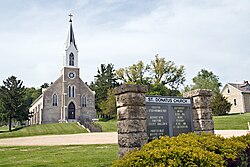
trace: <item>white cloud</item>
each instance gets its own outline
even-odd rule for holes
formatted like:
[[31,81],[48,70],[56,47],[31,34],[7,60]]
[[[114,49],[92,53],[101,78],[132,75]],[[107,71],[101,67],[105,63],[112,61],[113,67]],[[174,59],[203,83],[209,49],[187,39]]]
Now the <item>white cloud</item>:
[[0,72],[1,70],[0,80],[4,80],[10,75],[18,75],[24,82],[28,86],[39,86],[44,82],[50,82],[56,79],[62,67],[62,56],[67,33],[68,23],[67,14],[71,12],[75,15],[73,19],[73,23],[79,52],[79,63],[83,80],[90,82],[93,80],[97,70],[101,63],[113,63],[116,68],[128,66],[141,60],[148,64],[153,59],[155,54],[159,55],[173,61],[178,65],[185,64],[188,83],[191,83],[191,78],[195,76],[200,69],[205,68],[212,71],[219,76],[223,83],[245,80],[249,78],[247,70],[250,50],[249,44],[250,36],[250,1],[245,0],[239,1],[230,0],[220,1],[215,0],[207,1],[198,0],[188,1],[183,0],[177,1],[168,0],[158,1],[98,1],[82,1],[78,0],[73,2],[63,1],[56,1],[45,6],[47,1],[40,3],[32,1],[18,1],[8,10],[4,9],[7,4],[2,4],[2,13],[0,17],[4,24],[0,26],[0,36],[2,40],[0,42],[1,58],[5,57],[4,64],[1,60]]

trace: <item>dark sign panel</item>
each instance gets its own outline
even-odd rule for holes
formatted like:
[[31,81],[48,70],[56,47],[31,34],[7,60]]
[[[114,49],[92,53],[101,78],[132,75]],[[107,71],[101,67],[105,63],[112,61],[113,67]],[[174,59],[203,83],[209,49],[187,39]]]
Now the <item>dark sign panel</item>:
[[162,136],[169,133],[169,124],[167,116],[168,115],[168,111],[166,107],[164,109],[164,106],[156,106],[152,105],[147,107],[147,119],[148,137],[151,139],[157,138],[160,136]]
[[150,141],[161,136],[167,135],[170,136],[176,136],[180,134],[181,133],[186,133],[191,132],[193,131],[192,122],[192,106],[191,99],[187,98],[174,97],[158,96],[148,96],[146,97],[147,119],[147,130],[148,136]]

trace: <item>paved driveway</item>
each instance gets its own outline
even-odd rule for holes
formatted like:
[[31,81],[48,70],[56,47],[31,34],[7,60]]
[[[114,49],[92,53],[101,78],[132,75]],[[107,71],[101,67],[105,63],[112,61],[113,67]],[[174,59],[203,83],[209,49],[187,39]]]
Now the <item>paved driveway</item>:
[[22,137],[14,138],[0,139],[0,146],[40,146],[61,145],[71,145],[92,144],[110,144],[117,143],[117,139],[118,137],[116,132],[112,132],[110,133],[86,133],[78,134],[58,135],[37,136],[27,137]]
[[[28,137],[11,138],[5,139],[0,139],[0,146],[41,146],[62,145],[72,145],[93,144],[117,144],[118,136],[116,132],[111,132],[109,133],[87,133],[79,134],[59,135],[38,136]],[[249,132],[246,130],[215,130],[215,134],[217,134],[221,135],[225,137],[238,136],[245,135]]]

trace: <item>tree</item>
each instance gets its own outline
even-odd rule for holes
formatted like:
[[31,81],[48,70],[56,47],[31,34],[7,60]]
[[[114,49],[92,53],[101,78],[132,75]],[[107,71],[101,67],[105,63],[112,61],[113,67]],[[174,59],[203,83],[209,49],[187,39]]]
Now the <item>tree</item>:
[[8,124],[7,123],[6,119],[7,120],[6,116],[3,111],[4,111],[3,106],[3,104],[0,98],[0,126]]
[[49,87],[49,83],[45,83],[40,86],[42,88],[40,89],[44,88],[48,88]]
[[109,89],[107,95],[107,99],[105,100],[100,103],[100,109],[102,110],[103,114],[108,115],[112,116],[110,117],[115,117],[116,115],[116,101],[114,91],[113,89]]
[[27,105],[25,102],[25,88],[22,84],[24,83],[20,80],[16,80],[18,79],[14,76],[12,76],[5,80],[4,82],[3,80],[4,85],[0,87],[0,97],[2,105],[2,113],[7,120],[9,124],[9,131],[11,131],[12,120],[14,119],[20,122],[28,119],[28,114]]
[[220,93],[218,92],[212,97],[211,102],[211,106],[213,114],[214,115],[224,115],[228,113],[230,111],[232,104],[227,101],[227,99]]
[[197,89],[208,89],[212,90],[213,94],[215,94],[215,93],[220,91],[221,83],[219,81],[219,77],[214,74],[213,73],[212,71],[208,71],[204,69],[203,69],[199,72],[198,72],[197,76],[193,78],[193,83],[195,84],[190,86],[190,87],[192,90]]
[[170,61],[168,61],[164,58],[160,58],[157,54],[154,60],[148,65],[143,65],[145,64],[141,61],[126,68],[121,68],[115,72],[119,80],[123,81],[125,83],[134,84],[138,84],[147,85],[148,87],[148,94],[155,95],[176,95],[180,94],[178,90],[179,86],[183,84],[185,80],[184,66],[182,64],[180,67],[176,66],[174,62]]
[[134,64],[131,66],[125,68],[121,68],[116,71],[116,75],[118,79],[126,83],[131,84],[140,84],[144,85],[148,84],[149,80],[149,78],[145,75],[148,70],[149,67],[146,64],[146,67],[142,61],[137,62],[139,63]]
[[41,94],[41,89],[37,89],[33,87],[29,88],[25,88],[25,99],[28,107],[29,106],[35,101],[33,100],[36,100]]
[[100,108],[101,103],[107,99],[108,95],[108,90],[117,86],[118,86],[118,84],[115,77],[115,73],[114,66],[113,64],[109,64],[105,65],[106,64],[101,64],[100,69],[98,68],[94,83],[91,84],[91,88],[96,92],[96,96],[95,101],[97,111],[100,115],[102,112],[102,111]]
[[179,66],[181,67],[176,66],[174,62],[165,60],[165,58],[160,58],[157,54],[155,57],[155,60],[151,61],[149,71],[151,75],[151,77],[152,83],[156,84],[160,84],[161,83],[166,86],[172,89],[178,89],[180,85],[182,85],[185,81],[185,74],[184,72],[185,70],[183,65]]

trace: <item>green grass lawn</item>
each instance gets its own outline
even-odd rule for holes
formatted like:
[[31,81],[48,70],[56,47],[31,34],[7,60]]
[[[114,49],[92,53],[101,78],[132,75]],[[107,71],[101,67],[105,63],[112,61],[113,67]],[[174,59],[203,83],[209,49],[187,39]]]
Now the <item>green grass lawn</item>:
[[247,122],[250,122],[250,113],[246,113],[244,114],[227,115],[225,116],[213,116],[215,130],[248,130]]
[[23,166],[27,167],[32,166],[68,166],[95,167],[99,167],[110,166],[113,160],[118,159],[118,146],[115,144],[111,144],[107,145],[82,145],[60,146],[30,146],[0,147],[0,166],[8,167],[9,166]]
[[0,126],[0,133],[3,131],[8,131],[9,130],[8,126]]
[[104,132],[116,132],[117,130],[117,119],[113,119],[106,121],[100,121],[95,123],[101,125],[103,133]]
[[18,129],[18,128],[13,130],[12,132],[5,131],[4,128],[3,126],[2,128],[2,132],[0,129],[0,138],[19,137],[30,136],[45,135],[49,135],[70,134],[83,133],[87,133],[86,129],[83,128],[76,123],[57,123],[55,124],[47,124],[35,125],[22,128]]

